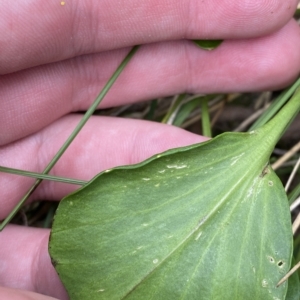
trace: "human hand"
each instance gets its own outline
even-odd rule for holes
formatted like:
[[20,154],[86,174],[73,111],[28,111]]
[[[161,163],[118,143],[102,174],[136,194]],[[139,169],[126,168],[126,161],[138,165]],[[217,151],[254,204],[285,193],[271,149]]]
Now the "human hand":
[[[63,7],[59,1],[30,1],[2,2],[0,47],[1,51],[0,62],[0,129],[0,165],[41,172],[57,151],[79,121],[80,116],[72,112],[87,109],[109,77],[128,52],[131,45],[143,44],[101,104],[102,108],[140,101],[184,92],[201,93],[265,90],[280,88],[292,82],[299,73],[300,65],[300,30],[295,21],[291,20],[297,1],[251,1],[224,1],[217,3],[210,1],[128,1],[67,1]],[[170,126],[142,121],[100,117],[92,117],[52,171],[56,175],[88,180],[104,169],[120,165],[135,163],[166,149],[203,141],[204,138]],[[0,285],[10,288],[0,288],[0,299],[51,299],[44,294],[60,299],[68,299],[67,295],[50,261],[47,249],[49,230],[29,228],[10,225],[0,233]],[[5,218],[10,211],[32,184],[32,179],[0,173],[1,206],[0,220]],[[44,182],[31,198],[58,200],[74,190],[74,186],[50,182]],[[225,39],[224,43],[212,52],[203,51],[186,39],[207,39]]]

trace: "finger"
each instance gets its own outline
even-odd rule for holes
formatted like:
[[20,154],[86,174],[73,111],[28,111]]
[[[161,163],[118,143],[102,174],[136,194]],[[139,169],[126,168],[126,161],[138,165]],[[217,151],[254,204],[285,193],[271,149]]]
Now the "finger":
[[35,293],[27,291],[16,289],[15,289],[0,287],[0,295],[1,299],[18,300],[59,300],[56,298],[50,297]]
[[[218,48],[210,52],[200,50],[190,41],[181,41],[148,45],[141,48],[118,79],[103,101],[101,107],[115,106],[184,92],[199,93],[232,92],[278,89],[292,82],[299,72],[300,68],[300,29],[295,21],[291,21],[281,31],[266,37],[248,40],[236,40],[226,41]],[[31,69],[14,74],[3,76],[0,82],[1,99],[0,122],[0,145],[10,142],[32,133],[49,124],[54,120],[70,112],[87,109],[125,55],[129,49],[124,49],[99,54],[79,57],[75,59]]]
[[[51,173],[60,176],[88,180],[103,170],[117,166],[137,163],[155,154],[171,148],[187,145],[206,140],[205,138],[172,126],[152,122],[104,117],[92,117],[81,132],[58,162]],[[78,122],[80,117],[76,115],[71,115],[61,119],[42,131],[25,139],[18,141],[0,149],[0,164],[9,167],[42,172],[45,167],[55,154]],[[1,208],[0,213],[0,221],[8,214],[25,193],[33,182],[33,179],[8,174],[0,173]],[[47,199],[58,200],[79,187],[77,186],[48,182],[44,182],[31,199]]]
[[1,51],[0,62],[0,74],[7,73],[37,65],[65,59],[78,55],[125,47],[137,44],[149,43],[166,40],[183,39],[242,38],[258,36],[272,32],[286,23],[292,16],[296,8],[297,0],[254,0],[250,2],[245,0],[225,1],[179,1],[175,0],[161,1],[149,0],[145,1],[131,0],[124,2],[116,1],[96,1],[65,1],[66,5],[61,6],[59,1],[38,1],[32,2],[18,0],[14,2],[6,1],[1,4],[2,15],[0,22],[0,47]]
[[[0,272],[0,285],[10,288],[8,289],[0,288],[0,296],[5,295],[0,299],[21,300],[50,300],[56,298],[62,300],[68,299],[67,294],[51,262],[48,252],[48,248],[49,230],[9,225],[0,234],[0,261],[1,265]],[[34,294],[39,293],[50,297]],[[19,291],[13,290],[14,289],[19,289]],[[26,292],[20,290],[26,290]]]

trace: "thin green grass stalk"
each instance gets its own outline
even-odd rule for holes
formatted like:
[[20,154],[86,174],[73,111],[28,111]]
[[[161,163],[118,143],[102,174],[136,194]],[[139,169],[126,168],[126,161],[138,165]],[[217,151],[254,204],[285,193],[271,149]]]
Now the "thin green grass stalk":
[[[140,46],[134,46],[113,74],[104,87],[93,103],[83,117],[72,133],[60,149],[47,166],[43,172],[43,174],[47,174],[53,167],[63,154],[80,131],[97,108],[113,84],[121,73],[132,57],[136,52]],[[12,219],[29,197],[41,183],[43,179],[37,179],[33,185],[14,208],[11,212],[5,219],[0,226],[0,231],[2,231],[5,227]]]
[[202,133],[203,135],[208,137],[212,137],[211,126],[209,111],[208,105],[209,99],[205,98],[201,101],[201,110],[202,128]]
[[262,115],[256,121],[249,129],[248,131],[252,131],[262,126],[268,122],[281,108],[289,99],[297,89],[300,85],[300,78],[298,78],[298,80],[291,86],[283,91]]
[[158,102],[157,100],[152,100],[150,104],[149,103],[149,107],[150,105],[149,110],[146,116],[145,117],[146,120],[150,120],[153,121],[155,116],[155,112],[157,108]]
[[173,125],[180,127],[188,118],[195,109],[200,107],[202,99],[205,99],[210,100],[214,99],[219,95],[215,94],[208,94],[210,95],[205,95],[198,96],[200,95],[190,97],[181,105],[178,111],[174,120]]
[[294,251],[293,255],[294,255],[296,261],[300,261],[300,235],[296,235],[295,237],[294,235]]
[[300,182],[293,190],[293,191],[288,194],[288,198],[290,206],[300,195]]
[[172,104],[169,110],[161,122],[164,123],[169,123],[170,119],[175,119],[176,116],[174,115],[176,114],[184,99],[186,95],[187,94],[180,94],[175,100]]
[[[292,123],[299,113],[300,112],[300,108],[297,108],[294,113],[293,116],[291,116],[288,123],[287,123],[284,132],[283,130],[280,138],[285,134],[286,130],[290,127],[291,123]],[[290,100],[291,102],[292,100],[293,99],[297,99],[298,103],[300,103],[300,84],[299,85],[299,86],[292,95],[292,96]],[[300,83],[300,81],[298,82]]]
[[11,168],[0,166],[0,172],[18,175],[23,176],[40,179],[53,181],[67,183],[67,184],[84,185],[88,182],[86,181],[80,180],[67,178],[63,177],[55,176],[44,174],[34,172],[23,170]]
[[52,205],[49,210],[45,219],[43,223],[43,228],[50,228],[50,226],[52,222],[55,211],[55,207]]

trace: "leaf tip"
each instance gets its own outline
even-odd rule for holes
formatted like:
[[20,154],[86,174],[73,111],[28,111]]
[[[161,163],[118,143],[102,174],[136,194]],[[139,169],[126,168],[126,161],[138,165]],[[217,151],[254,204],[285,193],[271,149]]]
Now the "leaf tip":
[[223,41],[224,40],[193,40],[193,41],[196,45],[202,49],[210,51],[218,47]]

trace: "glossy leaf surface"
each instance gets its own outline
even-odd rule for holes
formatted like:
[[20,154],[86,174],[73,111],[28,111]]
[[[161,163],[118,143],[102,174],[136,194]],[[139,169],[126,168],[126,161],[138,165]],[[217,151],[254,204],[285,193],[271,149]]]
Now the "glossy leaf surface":
[[290,102],[276,118],[262,128],[250,133],[227,133],[201,144],[170,150],[147,160],[137,165],[120,167],[101,173],[86,186],[65,198],[59,205],[53,225],[49,249],[54,265],[72,300],[77,299],[228,299],[285,299],[287,291],[287,282],[276,289],[277,283],[289,269],[292,255],[292,236],[288,201],[281,183],[274,172],[267,165],[270,154],[291,116],[299,111],[299,101]]

